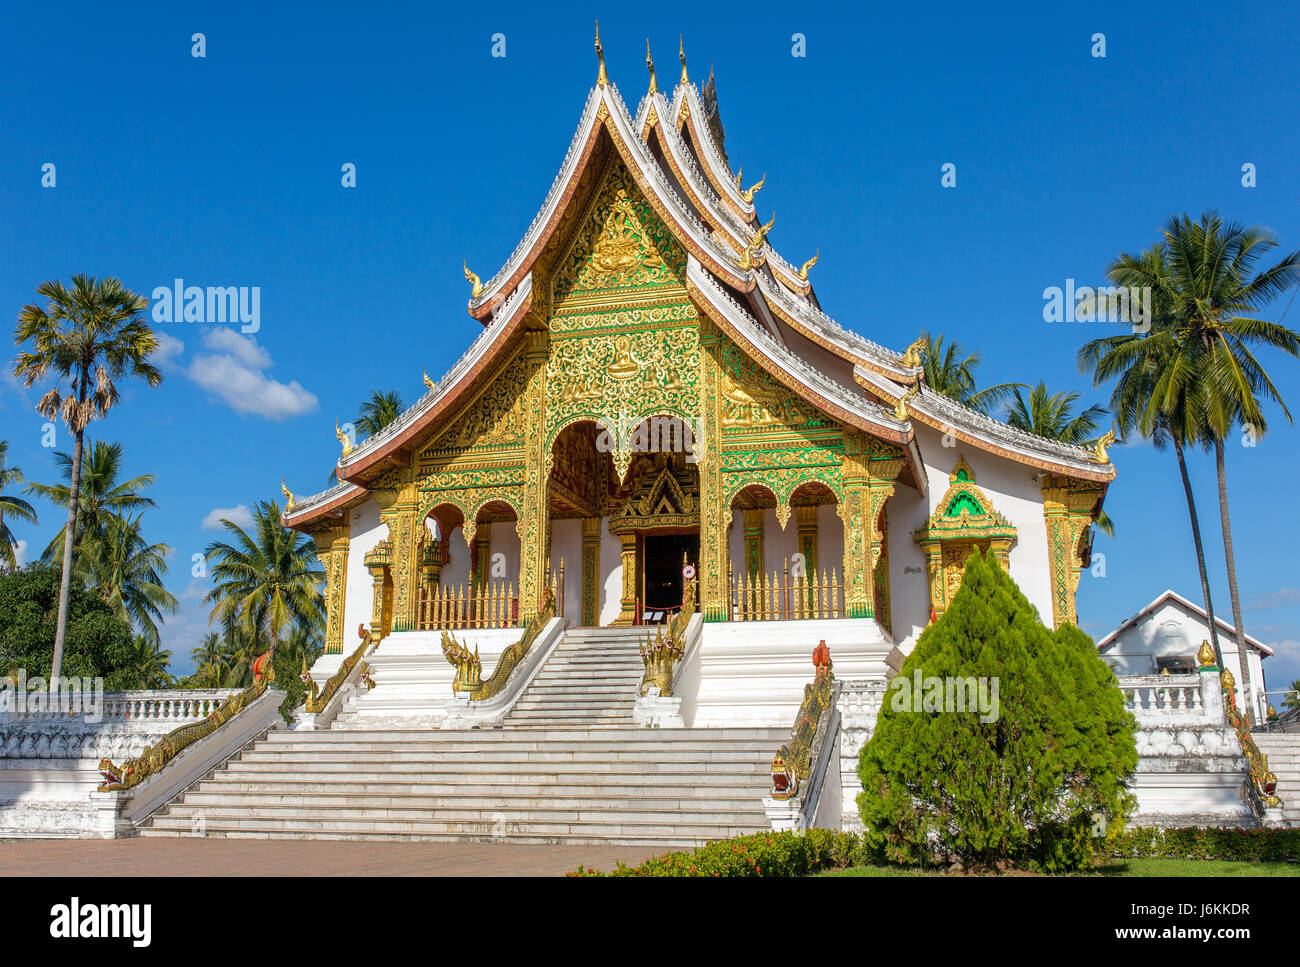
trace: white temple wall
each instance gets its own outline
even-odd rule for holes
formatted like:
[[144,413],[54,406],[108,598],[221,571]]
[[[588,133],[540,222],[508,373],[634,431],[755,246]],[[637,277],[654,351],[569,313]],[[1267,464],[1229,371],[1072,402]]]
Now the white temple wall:
[[[900,485],[889,503],[891,572],[895,625],[900,639],[919,633],[928,621],[930,611],[924,558],[911,535],[935,512],[949,486],[949,477],[959,457],[963,457],[975,475],[975,482],[991,500],[994,509],[1004,515],[1018,532],[1009,554],[1010,573],[1046,625],[1052,626],[1051,584],[1046,528],[1042,508],[1041,484],[1036,470],[960,442],[955,446],[943,446],[943,434],[918,422],[913,423],[925,465],[929,493],[926,500],[907,499],[910,489]],[[921,574],[907,572],[906,568],[922,567]]]
[[508,582],[518,590],[520,582],[521,543],[516,521],[496,521],[491,524],[489,543],[489,556],[488,577],[489,583]]
[[451,532],[447,550],[448,558],[440,574],[440,585],[454,588],[468,585],[470,578],[470,570],[471,552],[465,540],[462,526],[455,526]]
[[347,572],[344,611],[343,642],[345,653],[357,648],[356,628],[361,624],[370,625],[373,607],[373,582],[364,562],[365,555],[387,536],[387,526],[381,523],[378,504],[372,497],[350,512],[350,533],[346,568]]
[[[829,576],[833,569],[842,582],[843,576],[843,560],[844,548],[843,523],[837,512],[837,504],[819,504],[817,514],[817,569],[819,576],[823,571]],[[793,512],[789,526],[797,544],[797,520]]]
[[598,606],[598,623],[602,626],[609,625],[617,618],[621,610],[622,586],[622,549],[620,540],[609,532],[608,527],[610,518],[605,516],[601,518],[600,533],[600,549],[599,586],[600,600]]
[[563,560],[565,575],[564,599],[562,603],[563,614],[571,626],[581,625],[582,563],[581,557],[582,535],[582,522],[580,518],[552,520],[551,529],[550,571],[558,577],[560,566]]

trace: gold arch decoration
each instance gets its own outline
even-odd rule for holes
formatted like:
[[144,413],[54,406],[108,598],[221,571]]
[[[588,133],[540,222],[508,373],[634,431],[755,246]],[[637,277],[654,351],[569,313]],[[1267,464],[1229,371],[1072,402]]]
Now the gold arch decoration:
[[932,609],[936,617],[944,612],[960,587],[967,559],[974,550],[991,551],[1004,569],[1009,569],[1009,550],[1018,533],[1007,518],[995,510],[989,497],[975,482],[975,474],[960,454],[949,479],[949,485],[926,524],[914,531],[914,538],[926,555]]

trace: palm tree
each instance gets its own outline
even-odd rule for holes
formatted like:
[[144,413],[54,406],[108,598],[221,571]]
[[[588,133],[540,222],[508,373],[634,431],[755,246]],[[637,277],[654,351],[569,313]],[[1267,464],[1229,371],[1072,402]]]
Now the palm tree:
[[1292,681],[1288,687],[1288,692],[1283,702],[1284,707],[1290,710],[1300,710],[1300,679]]
[[136,673],[141,688],[148,689],[165,688],[174,684],[174,678],[167,671],[171,655],[169,650],[160,650],[158,644],[149,640],[143,636],[136,636],[132,643],[132,657],[131,664]]
[[922,332],[921,359],[926,384],[933,390],[977,411],[985,414],[1004,401],[1016,388],[1024,388],[1026,384],[1016,383],[998,384],[982,390],[977,390],[974,372],[982,360],[978,351],[967,352],[963,345],[954,341],[945,346],[943,333],[934,338],[927,332]]
[[400,394],[396,391],[374,391],[369,400],[363,403],[354,423],[359,439],[361,435],[370,436],[379,432],[395,420],[405,407]]
[[1163,334],[1172,326],[1175,301],[1169,278],[1170,273],[1164,241],[1137,255],[1121,253],[1106,271],[1110,280],[1118,285],[1146,287],[1152,291],[1152,317],[1148,331],[1094,339],[1085,344],[1076,355],[1082,371],[1091,370],[1094,386],[1116,379],[1109,403],[1122,440],[1134,432],[1151,439],[1157,450],[1174,449],[1186,501],[1212,646],[1219,666],[1223,665],[1197,509],[1185,458],[1185,446],[1199,444],[1203,433],[1194,415],[1203,410],[1202,391],[1196,384],[1182,386],[1181,392],[1166,400],[1157,399],[1171,363],[1168,346]]
[[[120,515],[156,506],[155,501],[139,493],[155,483],[154,474],[143,474],[118,482],[123,460],[122,444],[96,441],[88,449],[82,465],[78,498],[77,529],[74,554],[86,536],[102,533],[111,515]],[[26,491],[66,508],[69,504],[72,456],[56,450],[54,459],[66,484],[29,484]],[[42,554],[42,560],[53,561],[63,543],[65,526],[51,541]]]
[[[1169,271],[1161,281],[1167,285],[1172,319],[1154,338],[1169,360],[1157,385],[1154,405],[1167,410],[1195,387],[1196,409],[1192,412],[1197,440],[1214,448],[1222,534],[1235,630],[1240,655],[1247,656],[1228,505],[1224,440],[1241,426],[1257,436],[1267,430],[1258,396],[1277,402],[1289,423],[1292,418],[1270,377],[1252,352],[1260,347],[1273,347],[1293,357],[1300,357],[1300,334],[1274,323],[1254,318],[1264,306],[1300,282],[1300,252],[1291,253],[1269,268],[1255,272],[1261,257],[1278,243],[1266,229],[1223,222],[1218,213],[1210,210],[1194,221],[1189,215],[1170,216],[1161,232]],[[1248,675],[1242,684],[1248,714],[1254,717],[1254,699]]]
[[[1013,390],[1013,395],[1007,406],[1007,422],[1011,427],[1043,437],[1079,446],[1092,444],[1096,441],[1099,422],[1107,413],[1104,407],[1094,404],[1076,415],[1075,410],[1080,398],[1080,393],[1068,392],[1049,393],[1045,382],[1040,381],[1032,390],[1027,402],[1018,387]],[[1102,509],[1096,519],[1097,527],[1109,537],[1114,537],[1114,523]]]
[[1074,410],[1080,398],[1080,393],[1068,392],[1048,393],[1045,382],[1040,381],[1033,389],[1027,402],[1023,397],[1019,388],[1013,389],[1011,399],[1007,405],[1007,422],[1012,427],[1032,434],[1075,445],[1095,443],[1099,421],[1108,413],[1104,407],[1094,404],[1075,416]]
[[222,654],[221,641],[220,636],[214,632],[207,632],[202,636],[199,646],[191,650],[190,655],[197,668],[207,664],[215,664],[220,662]]
[[19,352],[13,371],[27,389],[52,371],[56,384],[42,396],[35,409],[49,421],[60,415],[74,436],[60,590],[50,686],[57,689],[64,649],[85,430],[93,419],[105,417],[120,398],[114,381],[127,374],[143,378],[150,387],[157,387],[164,377],[147,359],[158,347],[157,339],[142,316],[149,302],[112,278],[100,280],[84,275],[73,275],[71,292],[59,281],[45,281],[35,291],[49,301],[45,308],[30,303],[20,310],[14,340],[19,347],[30,342],[33,348]]
[[103,532],[91,541],[89,532],[83,537],[76,569],[88,589],[95,592],[135,627],[140,636],[156,646],[160,640],[156,620],[160,620],[164,611],[174,614],[178,600],[165,589],[162,575],[167,571],[166,556],[170,549],[166,544],[147,544],[140,533],[139,516],[131,520],[110,514]]
[[18,540],[5,521],[6,513],[11,518],[34,524],[37,524],[37,515],[31,504],[20,498],[4,492],[12,485],[23,483],[23,476],[20,468],[7,466],[8,440],[0,440],[0,558],[10,570],[17,568],[16,551]]
[[203,599],[214,605],[212,617],[235,624],[255,642],[265,634],[271,654],[290,625],[315,630],[324,625],[324,606],[319,586],[324,580],[324,571],[319,567],[313,540],[282,525],[280,505],[273,501],[261,501],[254,510],[254,533],[250,535],[230,520],[221,521],[234,543],[214,542],[205,547],[205,555],[213,564],[214,587]]

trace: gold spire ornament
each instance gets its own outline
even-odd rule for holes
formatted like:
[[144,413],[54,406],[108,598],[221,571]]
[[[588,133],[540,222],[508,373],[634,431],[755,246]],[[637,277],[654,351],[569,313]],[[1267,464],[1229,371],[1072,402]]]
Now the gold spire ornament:
[[743,164],[738,170],[735,179],[735,184],[737,189],[741,189],[740,188],[742,182],[743,174]]
[[679,35],[679,57],[682,69],[680,83],[684,85],[689,83],[686,62],[686,57],[684,51],[684,35]]
[[1211,667],[1215,665],[1215,654],[1208,640],[1204,640],[1197,653],[1197,659],[1200,667]]
[[342,431],[336,418],[336,429],[335,427],[336,437],[340,442],[342,449],[342,457],[346,457],[353,448],[352,443],[348,435]]
[[917,395],[919,391],[919,385],[914,385],[896,402],[894,410],[894,418],[900,421],[904,421],[909,420],[908,401]]
[[923,336],[910,343],[904,353],[902,359],[902,365],[907,368],[915,368],[922,365],[922,359],[921,354],[924,347],[925,340]]
[[653,95],[658,92],[657,81],[654,64],[651,55],[649,38],[646,38],[646,48],[647,52],[646,59],[646,65],[650,74],[649,93]]
[[595,33],[595,50],[597,54],[599,63],[599,67],[597,83],[597,87],[605,87],[608,83],[608,78],[603,53],[603,48],[600,41],[598,20],[596,20]]
[[1093,451],[1093,458],[1099,463],[1106,464],[1110,463],[1108,452],[1108,448],[1115,442],[1116,434],[1113,425],[1111,430],[1096,441]]
[[765,240],[775,221],[775,212],[769,222],[759,228],[752,239],[747,243],[738,262],[739,267],[745,270],[752,269],[756,264],[755,259],[762,250]]
[[742,192],[742,198],[747,203],[752,203],[754,195],[764,187],[766,174],[764,173],[759,182],[755,183],[752,187],[747,190]]
[[295,509],[296,501],[295,497],[287,487],[284,479],[282,476],[281,490],[286,502],[286,511],[291,512]]
[[819,257],[819,250],[818,248],[813,257],[803,263],[798,272],[799,279],[807,282],[809,269],[817,264]]
[[427,369],[425,369],[423,373],[423,382],[427,390],[431,391],[436,388],[436,383],[427,375]]
[[472,284],[472,288],[471,299],[478,299],[482,293],[484,288],[479,277],[474,273],[469,270],[466,261],[464,265],[464,273],[466,280]]

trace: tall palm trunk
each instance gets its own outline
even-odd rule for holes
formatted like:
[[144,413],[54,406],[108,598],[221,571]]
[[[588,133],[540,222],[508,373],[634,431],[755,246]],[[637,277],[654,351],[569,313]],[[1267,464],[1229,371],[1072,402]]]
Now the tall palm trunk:
[[67,616],[69,606],[73,551],[78,512],[84,430],[78,430],[75,435],[69,490],[69,506],[64,543],[62,568],[50,686],[52,692],[57,689],[56,683],[60,676],[65,644]]
[[1208,617],[1210,637],[1217,665],[1223,669],[1223,660],[1217,636],[1217,631],[1205,560],[1204,550],[1194,498],[1181,441],[1175,436],[1174,445],[1188,507],[1205,607]]
[[1247,715],[1251,722],[1256,720],[1253,690],[1250,675],[1249,652],[1247,648],[1239,597],[1227,496],[1225,453],[1222,439],[1216,436],[1214,440],[1215,457],[1218,485],[1222,533],[1229,587],[1242,679],[1241,683]]

